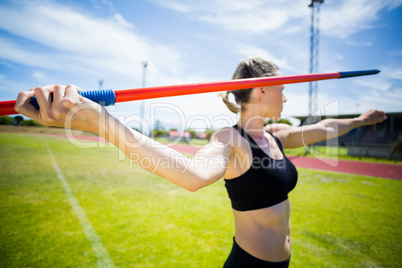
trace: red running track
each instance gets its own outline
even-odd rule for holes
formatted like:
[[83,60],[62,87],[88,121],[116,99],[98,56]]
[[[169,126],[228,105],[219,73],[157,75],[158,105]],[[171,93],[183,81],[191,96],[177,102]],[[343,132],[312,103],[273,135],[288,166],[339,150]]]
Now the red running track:
[[290,156],[288,157],[296,167],[328,171],[346,173],[364,175],[369,176],[386,178],[393,179],[402,180],[402,165],[398,165],[381,163],[377,163],[365,162],[349,160],[341,160],[322,158],[320,159],[312,157],[305,157]]

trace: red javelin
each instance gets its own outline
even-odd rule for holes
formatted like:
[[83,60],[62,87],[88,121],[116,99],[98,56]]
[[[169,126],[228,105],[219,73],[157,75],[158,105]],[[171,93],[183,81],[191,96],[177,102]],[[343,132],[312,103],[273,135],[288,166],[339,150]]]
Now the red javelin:
[[[233,80],[216,82],[209,82],[189,84],[165,86],[131,89],[112,91],[113,90],[103,91],[84,91],[79,94],[105,106],[114,104],[117,102],[122,102],[139,100],[175,96],[222,91],[223,91],[279,85],[333,79],[376,74],[380,72],[379,70],[367,70],[363,71],[339,72],[330,73],[312,74],[281,76],[254,78]],[[14,108],[16,100],[0,102],[0,115],[7,115],[16,114]],[[39,108],[35,99],[30,101],[35,107]]]

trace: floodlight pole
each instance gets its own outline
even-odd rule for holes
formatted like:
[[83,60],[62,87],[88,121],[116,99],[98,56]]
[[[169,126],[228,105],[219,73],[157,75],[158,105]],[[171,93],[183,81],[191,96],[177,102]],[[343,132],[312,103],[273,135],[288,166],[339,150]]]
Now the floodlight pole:
[[[310,74],[318,73],[319,69],[319,20],[320,6],[325,0],[312,0],[309,6],[311,9],[311,17],[310,50]],[[309,82],[309,100],[308,113],[307,124],[315,123],[318,119],[312,114],[317,111],[318,107],[318,85],[316,81]]]
[[[141,119],[140,121],[141,123],[140,129],[143,134],[144,134],[144,100],[142,100],[141,103],[140,113]],[[146,69],[148,65],[148,63],[149,62],[145,61],[143,63],[143,71],[142,84],[142,88],[145,88],[146,82]]]

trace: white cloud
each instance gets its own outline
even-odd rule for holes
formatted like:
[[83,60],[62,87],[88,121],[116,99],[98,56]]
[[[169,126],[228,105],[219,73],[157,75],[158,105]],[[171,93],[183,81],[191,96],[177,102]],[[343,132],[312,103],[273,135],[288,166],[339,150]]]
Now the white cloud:
[[387,112],[400,112],[400,108],[402,101],[402,89],[396,89],[392,91],[383,91],[381,92],[372,90],[367,92],[367,94],[360,96],[358,101],[361,105],[363,109],[361,110],[364,111],[370,109],[381,109]]
[[276,11],[266,10],[254,10],[247,12],[241,12],[237,13],[235,12],[227,14],[207,14],[199,16],[199,20],[207,22],[216,25],[218,25],[226,29],[238,31],[249,32],[256,34],[262,34],[268,31],[276,30],[282,27],[288,20],[288,16],[285,12],[277,10]]
[[320,26],[323,34],[324,34],[340,38],[345,38],[361,30],[368,29],[374,27],[374,23],[378,18],[378,14],[382,9],[386,8],[390,9],[395,8],[402,4],[402,1],[385,0],[381,1],[365,0],[359,0],[349,1],[345,0],[341,1],[329,0],[324,3],[321,7],[321,13]]
[[[8,68],[12,69],[16,69],[15,65],[14,65],[9,62],[2,60],[0,60],[0,65],[3,65],[7,67]],[[1,46],[1,37],[0,39],[0,48]]]
[[281,69],[290,69],[290,67],[287,61],[287,59],[283,58],[278,58],[268,51],[264,49],[247,45],[241,45],[234,51],[238,54],[244,57],[254,56],[263,58],[273,62]]
[[[193,1],[177,0],[150,0],[161,6],[189,15],[189,18],[203,21],[228,29],[245,33],[262,34],[276,30],[280,30],[282,34],[287,34],[301,31],[309,25],[311,12],[306,1],[258,1],[230,0],[206,0],[202,1],[198,0]],[[327,0],[321,6],[320,24],[322,33],[339,38],[345,38],[363,29],[374,27],[373,23],[378,19],[378,13],[383,9],[393,9],[402,5],[402,1],[388,0],[379,1],[365,0],[356,0],[352,1],[344,0]],[[371,46],[370,41],[362,45]],[[299,26],[303,23],[303,27]]]
[[366,80],[362,79],[356,80],[356,83],[361,86],[365,88],[368,88],[377,91],[386,91],[390,89],[392,85],[392,84],[386,81],[385,79],[378,78],[374,80]]
[[287,101],[284,105],[282,116],[283,117],[285,118],[290,116],[305,115],[308,113],[308,96],[307,91],[298,93],[290,92],[289,91],[285,89],[284,93],[287,99]]
[[[307,83],[305,87],[301,86],[297,87],[300,89],[305,89],[305,91],[285,90],[284,94],[286,95],[287,101],[284,105],[283,114],[282,112],[283,117],[294,116],[307,115],[309,110],[308,103],[309,105],[309,97],[307,93]],[[348,113],[344,110],[343,110],[338,106],[339,102],[345,102],[346,98],[341,100],[329,94],[330,93],[320,92],[318,99],[318,110],[314,113],[322,116],[329,115],[335,115]]]
[[230,12],[245,11],[253,10],[260,7],[264,5],[265,1],[261,0],[257,0],[250,2],[239,0],[194,0],[192,1],[174,0],[167,1],[163,0],[149,0],[161,6],[177,11],[185,13],[198,12],[215,12],[222,13],[222,11]]
[[56,68],[56,64],[50,60],[50,54],[45,53],[41,55],[35,53],[31,53],[21,45],[17,44],[14,42],[4,38],[0,37],[0,48],[1,46],[0,55],[1,58],[12,62],[21,63],[34,66],[46,68]]
[[49,81],[51,80],[49,76],[47,76],[44,72],[40,71],[34,71],[32,75],[34,78],[40,81]]
[[347,41],[346,44],[350,46],[365,47],[371,47],[373,45],[372,42],[368,42],[360,43],[352,41]]
[[[33,86],[28,84],[27,85],[26,80],[22,79],[15,81],[3,74],[0,74],[0,95],[5,96],[9,97],[8,98],[3,100],[12,99],[16,99],[18,92],[24,90],[28,90]],[[18,91],[13,91],[9,89],[18,89]]]
[[185,3],[179,3],[179,1],[163,1],[154,0],[153,2],[170,9],[178,12],[187,13],[195,10],[192,9],[195,7],[190,6]]
[[112,18],[117,24],[118,25],[128,28],[133,28],[133,25],[125,20],[122,16],[121,14],[115,14]]
[[[0,7],[0,28],[19,36],[48,47],[47,52],[39,51],[33,48],[15,43],[5,38],[0,39],[1,47],[0,56],[7,60],[44,68],[85,73],[92,75],[113,74],[120,76],[128,76],[140,81],[142,73],[141,62],[150,58],[152,63],[148,71],[154,73],[159,79],[159,83],[166,79],[174,72],[180,72],[179,54],[172,50],[135,33],[132,24],[128,22],[118,13],[107,19],[80,13],[71,7],[45,2],[39,4],[27,4],[18,8],[4,6]],[[157,58],[158,62],[152,62],[153,58]]]
[[113,4],[110,1],[106,0],[90,0],[90,1],[94,8],[99,9],[101,9],[103,4],[104,5],[106,6],[111,10],[115,9],[114,8]]
[[294,19],[306,19],[309,11],[307,5],[301,1],[273,1],[269,2],[260,0],[261,1],[227,0],[185,1],[181,0],[172,1],[152,0],[152,2],[175,11],[185,13],[191,18],[197,20],[207,22],[213,25],[217,25],[223,28],[244,33],[259,34],[263,34],[267,32],[282,29],[288,34],[302,29],[298,27],[292,27],[288,28],[284,27],[287,22]]
[[402,80],[402,68],[390,65],[382,67],[382,73],[385,77],[393,79]]
[[342,61],[340,60],[344,60],[344,56],[343,55],[338,53],[336,56],[336,59]]

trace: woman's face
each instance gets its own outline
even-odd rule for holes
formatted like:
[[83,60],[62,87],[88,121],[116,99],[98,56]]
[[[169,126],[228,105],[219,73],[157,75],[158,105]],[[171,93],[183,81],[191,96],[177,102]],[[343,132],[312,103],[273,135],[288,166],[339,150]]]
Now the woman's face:
[[[264,88],[266,93],[266,97],[264,105],[267,109],[266,110],[267,116],[265,116],[275,120],[280,119],[280,117],[283,107],[283,102],[284,104],[287,100],[287,99],[283,93],[283,91],[285,87],[284,85],[279,85],[275,86],[269,86]],[[281,74],[279,70],[278,70],[274,76],[281,76]]]
[[266,117],[268,117],[275,120],[279,119],[283,108],[283,102],[284,104],[287,100],[287,99],[283,93],[283,91],[285,87],[282,85],[278,85],[276,86],[272,86],[266,87],[264,88],[266,93],[265,92],[266,97],[264,99],[264,107],[266,107]]

